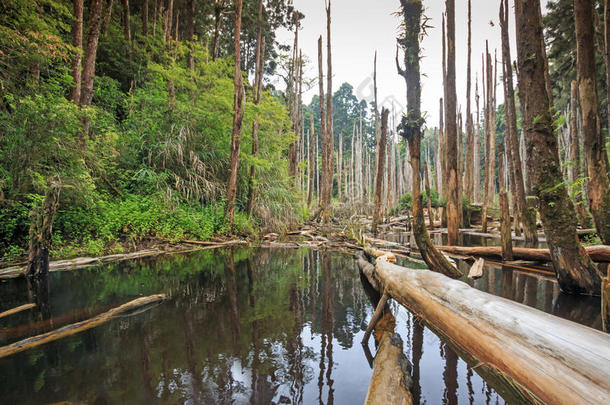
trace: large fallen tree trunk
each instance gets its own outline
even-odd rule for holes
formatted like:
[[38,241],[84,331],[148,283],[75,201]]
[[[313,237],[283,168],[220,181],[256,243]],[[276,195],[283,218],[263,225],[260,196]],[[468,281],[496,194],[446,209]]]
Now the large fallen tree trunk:
[[0,347],[0,358],[15,354],[68,336],[73,335],[98,326],[120,316],[149,305],[163,301],[167,297],[163,294],[139,298],[117,307],[90,319],[62,327],[58,329],[36,336],[25,339],[6,346]]
[[411,368],[410,364],[403,351],[403,342],[399,335],[394,332],[395,320],[392,314],[387,312],[376,325],[375,330],[375,336],[379,344],[374,361],[374,368],[369,387],[365,401],[365,405],[389,404],[396,405],[412,405],[413,399],[410,390],[412,385],[412,381],[410,376]]
[[[499,246],[486,247],[480,246],[472,247],[450,246],[438,246],[438,249],[444,252],[468,256],[476,256],[502,258],[502,248]],[[551,262],[550,250],[545,249],[521,248],[513,247],[513,255],[515,260],[521,260]],[[606,263],[610,262],[610,246],[601,245],[586,247],[586,251],[592,260],[599,263]]]
[[374,276],[381,289],[397,301],[422,318],[439,334],[446,337],[461,351],[476,359],[478,369],[488,371],[507,381],[524,399],[534,403],[561,404],[595,404],[610,403],[610,374],[607,367],[610,362],[610,336],[602,332],[565,320],[518,303],[482,292],[464,283],[427,270],[414,270],[389,263],[384,256],[376,260]]

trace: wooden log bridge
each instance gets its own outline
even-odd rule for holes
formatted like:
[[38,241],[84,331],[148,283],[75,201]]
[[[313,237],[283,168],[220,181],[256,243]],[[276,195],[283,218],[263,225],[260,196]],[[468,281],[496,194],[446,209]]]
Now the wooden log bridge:
[[60,328],[46,333],[25,339],[6,346],[0,347],[0,358],[6,357],[59,339],[79,333],[98,326],[111,320],[117,317],[126,315],[136,310],[162,301],[166,299],[165,294],[160,294],[136,299],[96,316],[96,317],[72,324]]
[[425,320],[434,331],[450,340],[458,350],[478,360],[477,369],[488,371],[504,379],[527,401],[534,403],[559,404],[610,404],[610,335],[554,316],[524,305],[477,290],[462,282],[428,270],[415,270],[389,263],[385,255],[376,259],[373,275],[382,291],[386,292],[394,299]]

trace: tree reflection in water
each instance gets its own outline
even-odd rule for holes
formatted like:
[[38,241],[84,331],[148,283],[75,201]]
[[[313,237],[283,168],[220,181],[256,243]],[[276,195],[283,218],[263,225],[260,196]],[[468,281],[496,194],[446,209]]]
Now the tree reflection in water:
[[[376,293],[364,288],[352,257],[336,253],[305,250],[244,250],[240,249],[172,256],[110,265],[84,271],[51,273],[48,285],[28,290],[20,279],[3,284],[3,309],[34,301],[40,307],[2,320],[0,324],[0,342],[6,344],[73,322],[88,318],[138,296],[166,292],[170,298],[162,304],[138,315],[118,319],[84,333],[0,360],[0,398],[7,403],[42,403],[66,401],[96,403],[281,404],[351,404],[363,402],[372,371],[360,342],[374,309]],[[467,364],[421,322],[400,306],[392,304],[397,321],[396,331],[404,338],[406,354],[413,364],[414,403],[504,403],[503,399]],[[599,302],[594,298],[585,304],[579,304],[560,294],[552,281],[520,272],[497,269],[471,285],[592,326],[599,320]]]

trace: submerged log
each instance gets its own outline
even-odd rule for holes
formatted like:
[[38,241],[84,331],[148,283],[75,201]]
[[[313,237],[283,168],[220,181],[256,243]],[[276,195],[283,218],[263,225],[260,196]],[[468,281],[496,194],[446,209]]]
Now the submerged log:
[[378,350],[373,360],[365,338],[363,340],[363,348],[369,362],[374,369],[365,401],[365,405],[392,404],[411,405],[413,401],[410,390],[413,384],[411,377],[412,366],[404,354],[402,340],[398,334],[394,333],[396,321],[387,304],[387,293],[380,298],[371,296],[371,294],[380,292],[378,284],[374,277],[374,266],[360,254],[358,258],[358,265],[363,275],[369,282],[363,281],[364,291],[368,291],[367,287],[368,283],[376,291],[367,292],[372,303],[378,308],[386,308],[383,316],[376,322],[377,310],[370,324],[375,326],[375,339],[378,343]]
[[[438,249],[444,252],[468,256],[476,256],[502,258],[502,247],[498,246],[487,247],[481,246],[472,247],[450,246],[439,246]],[[515,247],[513,249],[514,260],[521,260],[551,262],[551,257],[549,249],[521,248]],[[586,247],[585,249],[591,259],[595,262],[602,263],[606,263],[610,262],[610,246],[601,245]]]
[[399,335],[394,332],[395,320],[389,311],[379,322],[375,333],[379,346],[374,361],[374,368],[369,387],[365,401],[365,405],[389,404],[396,405],[412,405],[413,399],[410,390],[412,384],[412,380],[410,376],[411,370],[411,366],[403,351],[403,342]]
[[610,335],[554,316],[524,305],[477,290],[464,283],[427,270],[416,270],[394,265],[381,256],[376,262],[374,275],[382,290],[387,292],[397,301],[422,318],[438,333],[446,337],[457,347],[478,360],[480,366],[507,380],[514,389],[530,402],[554,404],[593,404],[610,403],[610,375],[606,366],[610,363]]
[[33,303],[28,303],[30,304],[25,304],[15,308],[4,311],[0,313],[0,319],[20,312],[31,309],[37,306]]
[[112,309],[93,318],[69,325],[60,328],[43,334],[25,339],[6,346],[0,347],[0,358],[6,357],[59,339],[79,333],[98,326],[111,320],[119,316],[125,315],[134,310],[162,301],[167,297],[163,294],[145,297],[139,298]]

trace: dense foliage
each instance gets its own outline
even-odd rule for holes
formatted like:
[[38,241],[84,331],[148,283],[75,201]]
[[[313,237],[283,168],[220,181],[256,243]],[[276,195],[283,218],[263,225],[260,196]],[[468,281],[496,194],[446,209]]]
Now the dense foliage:
[[[214,26],[210,24],[214,10],[208,10],[207,2],[195,1],[195,34],[192,41],[183,40],[187,24],[181,21],[176,40],[164,41],[162,20],[154,22],[151,1],[148,34],[142,34],[141,1],[131,1],[131,40],[127,41],[124,31],[121,2],[116,2],[110,11],[104,1],[104,18],[111,12],[107,27],[102,29],[97,54],[93,104],[89,107],[79,107],[69,99],[72,85],[71,63],[78,50],[72,46],[72,0],[7,0],[0,5],[0,223],[0,258],[13,259],[26,249],[30,210],[42,201],[49,179],[58,174],[63,184],[60,205],[54,228],[54,250],[57,255],[67,256],[79,253],[99,254],[105,251],[120,251],[150,237],[175,241],[184,238],[204,239],[228,231],[224,220],[222,197],[227,177],[233,110],[233,58],[227,54],[228,45],[221,47],[220,57],[213,60],[209,48]],[[255,105],[249,90],[243,127],[242,152],[237,207],[245,206],[248,167],[252,164],[257,165],[258,203],[252,218],[238,212],[235,229],[241,233],[250,233],[260,226],[275,227],[298,219],[302,211],[288,180],[285,153],[293,137],[286,107],[271,88],[264,92],[260,105]],[[273,59],[279,50],[274,41],[274,30],[289,23],[287,16],[291,8],[279,1],[271,1],[267,28],[269,56],[267,68],[273,70]],[[260,151],[256,160],[250,155],[252,122],[256,113],[260,121]],[[244,31],[254,31],[253,10],[257,1],[246,2]],[[221,43],[232,41],[232,22],[222,20]],[[246,33],[245,53],[250,52],[256,37]],[[84,30],[86,34],[90,2],[85,1]],[[191,3],[175,1],[175,11]],[[188,67],[189,57],[195,58],[194,69]]]

